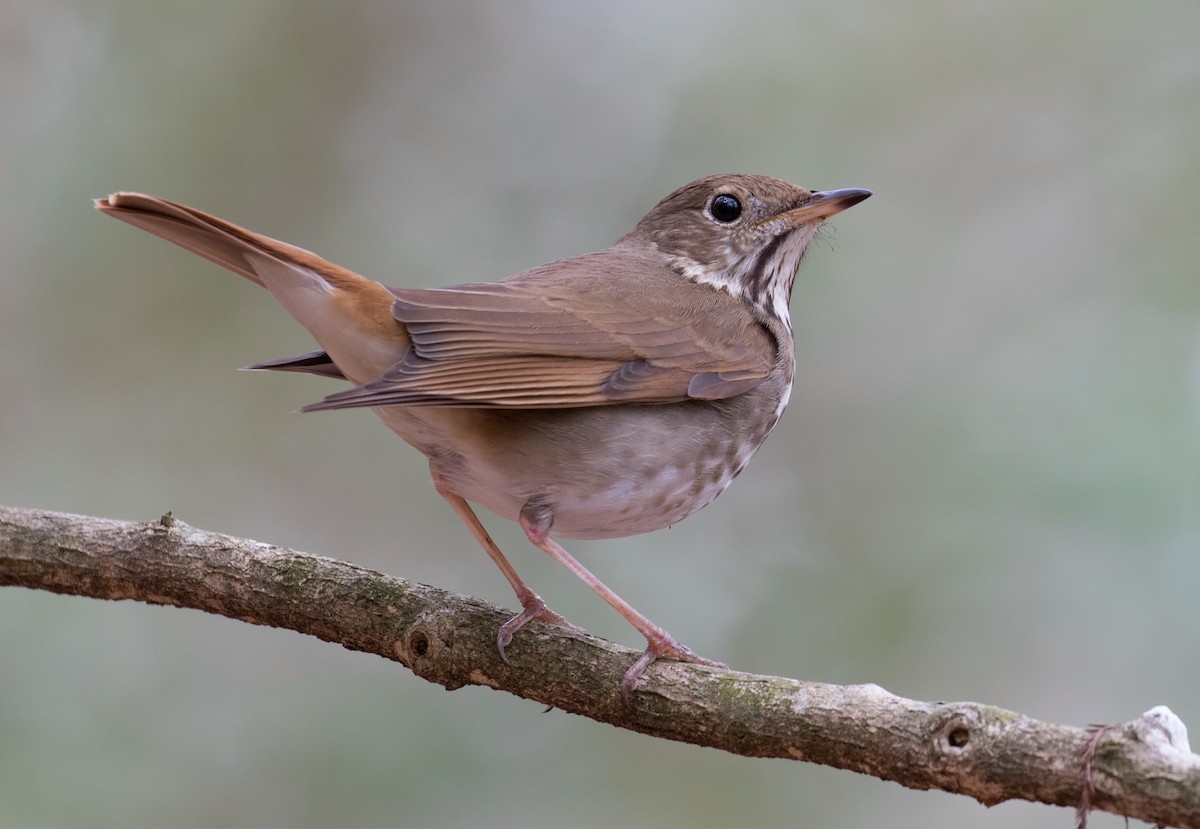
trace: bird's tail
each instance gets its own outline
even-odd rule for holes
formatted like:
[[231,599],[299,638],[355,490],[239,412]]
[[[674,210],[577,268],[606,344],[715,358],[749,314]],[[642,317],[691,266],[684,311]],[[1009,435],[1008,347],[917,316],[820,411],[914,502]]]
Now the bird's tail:
[[382,285],[332,263],[304,249],[263,236],[181,204],[139,193],[117,193],[94,202],[98,210],[181,246],[268,289],[285,310],[312,333],[328,357],[320,359],[320,352],[258,364],[255,368],[296,370],[344,377],[359,385],[379,377],[387,368],[399,361],[410,344],[406,329],[391,314],[393,295]]

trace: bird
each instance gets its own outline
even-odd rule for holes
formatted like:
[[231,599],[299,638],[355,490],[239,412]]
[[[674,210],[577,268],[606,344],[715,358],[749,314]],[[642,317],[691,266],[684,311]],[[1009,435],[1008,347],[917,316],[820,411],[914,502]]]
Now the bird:
[[351,385],[300,411],[370,407],[392,431],[427,457],[433,485],[510,583],[523,609],[501,626],[496,639],[501,658],[519,630],[533,620],[571,626],[523,581],[482,524],[471,503],[518,523],[531,543],[568,568],[630,623],[646,640],[646,648],[625,672],[618,690],[627,703],[651,664],[661,658],[724,668],[680,643],[605,585],[559,543],[558,538],[601,539],[625,537],[672,526],[713,501],[745,467],[780,418],[789,400],[795,369],[794,341],[789,310],[793,284],[803,255],[823,221],[872,195],[865,189],[810,190],[766,175],[726,174],[703,177],[672,191],[609,248],[544,264],[497,281],[418,289],[387,287],[308,252],[176,202],[136,192],[119,192],[93,202],[98,210],[198,254],[264,288],[316,341],[320,350],[254,364],[250,369],[307,373],[348,381]]

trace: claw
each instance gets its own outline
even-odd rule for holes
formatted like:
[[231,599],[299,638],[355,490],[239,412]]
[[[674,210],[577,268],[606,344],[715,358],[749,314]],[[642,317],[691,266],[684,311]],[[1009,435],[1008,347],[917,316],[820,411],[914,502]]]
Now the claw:
[[497,638],[497,647],[502,660],[507,665],[511,665],[506,653],[506,648],[511,642],[515,633],[531,621],[536,620],[564,627],[574,627],[562,616],[551,610],[539,596],[533,593],[530,598],[523,602],[523,610],[503,624],[500,628]]
[[718,668],[728,668],[726,664],[699,656],[689,648],[678,643],[663,631],[662,638],[648,639],[646,649],[626,672],[619,687],[623,704],[628,708],[632,708],[632,695],[648,667],[661,658]]

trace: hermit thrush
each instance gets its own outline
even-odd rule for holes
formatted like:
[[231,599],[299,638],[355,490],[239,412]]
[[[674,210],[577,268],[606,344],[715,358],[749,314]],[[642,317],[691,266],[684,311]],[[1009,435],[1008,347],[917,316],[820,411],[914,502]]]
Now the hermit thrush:
[[717,498],[752,457],[784,411],[793,381],[794,357],[788,302],[799,261],[821,222],[871,195],[862,188],[814,192],[768,177],[720,174],[689,183],[661,200],[633,229],[606,250],[550,263],[493,283],[471,283],[440,289],[391,289],[290,245],[256,234],[194,209],[149,195],[121,192],[95,202],[98,209],[186,248],[264,287],[313,335],[323,350],[257,364],[250,368],[313,373],[347,380],[354,385],[303,410],[371,407],[387,426],[428,457],[434,484],[512,585],[524,610],[502,626],[497,641],[502,654],[516,632],[531,619],[565,623],[524,583],[480,523],[468,500],[518,522],[532,543],[569,568],[643,634],[648,646],[624,676],[621,691],[626,698],[657,657],[718,666],[683,646],[598,580],[551,537],[594,538],[622,537],[671,526]]

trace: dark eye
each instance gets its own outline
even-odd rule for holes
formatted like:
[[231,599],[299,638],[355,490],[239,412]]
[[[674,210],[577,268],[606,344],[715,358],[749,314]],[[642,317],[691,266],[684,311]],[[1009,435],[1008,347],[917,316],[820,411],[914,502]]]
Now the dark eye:
[[739,218],[743,209],[740,200],[731,194],[720,194],[713,198],[710,207],[710,213],[715,220],[722,223],[731,223]]

